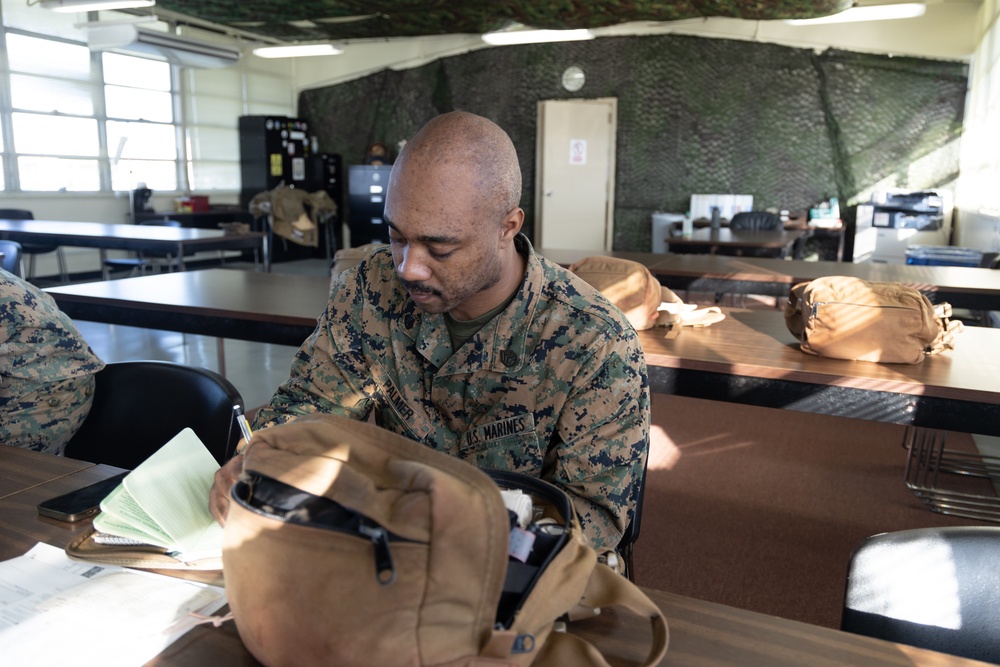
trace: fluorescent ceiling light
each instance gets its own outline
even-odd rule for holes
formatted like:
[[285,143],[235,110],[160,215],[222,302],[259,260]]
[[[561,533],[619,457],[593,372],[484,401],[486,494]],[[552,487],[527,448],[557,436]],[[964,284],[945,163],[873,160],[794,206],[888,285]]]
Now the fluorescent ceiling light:
[[343,50],[331,44],[325,43],[316,43],[312,44],[299,44],[283,46],[276,46],[258,47],[253,49],[253,54],[260,57],[267,58],[276,58],[297,57],[338,55],[344,52]]
[[838,23],[883,20],[914,18],[924,15],[927,6],[922,3],[903,3],[899,4],[864,6],[856,6],[834,15],[811,19],[802,19],[786,20],[785,23],[792,25],[816,25]]
[[43,8],[54,12],[69,13],[149,7],[155,6],[155,0],[40,0],[39,5]]
[[481,36],[482,40],[488,44],[495,45],[514,45],[534,43],[589,40],[595,37],[591,31],[586,29],[577,29],[575,30],[520,30],[486,33]]

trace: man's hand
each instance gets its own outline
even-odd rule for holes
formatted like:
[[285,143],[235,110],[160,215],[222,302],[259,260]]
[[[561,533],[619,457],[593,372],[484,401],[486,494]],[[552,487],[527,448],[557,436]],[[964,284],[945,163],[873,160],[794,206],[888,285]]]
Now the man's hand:
[[209,499],[209,508],[212,515],[220,525],[224,526],[230,502],[229,491],[242,472],[244,455],[238,454],[231,459],[215,473],[214,480]]

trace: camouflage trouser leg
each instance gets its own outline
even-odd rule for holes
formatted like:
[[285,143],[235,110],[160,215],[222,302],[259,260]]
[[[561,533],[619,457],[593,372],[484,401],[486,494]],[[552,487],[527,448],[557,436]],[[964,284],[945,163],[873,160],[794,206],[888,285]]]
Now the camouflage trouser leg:
[[13,378],[5,378],[0,386],[0,443],[58,455],[62,455],[66,445],[87,416],[92,403],[94,376],[86,376],[48,384]]

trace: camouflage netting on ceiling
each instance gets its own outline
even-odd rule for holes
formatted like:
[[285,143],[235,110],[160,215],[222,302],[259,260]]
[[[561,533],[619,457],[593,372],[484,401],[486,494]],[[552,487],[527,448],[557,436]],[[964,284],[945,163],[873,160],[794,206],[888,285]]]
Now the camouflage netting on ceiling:
[[[525,185],[522,206],[527,213],[525,233],[533,235],[536,105],[539,100],[614,97],[618,100],[614,250],[649,251],[653,211],[686,212],[692,193],[737,193],[754,195],[754,208],[806,209],[833,195],[846,204],[865,199],[877,187],[947,187],[955,181],[967,76],[966,64],[835,51],[822,53],[768,44],[667,35],[599,39],[595,41],[486,49],[440,60],[417,69],[395,72],[387,70],[351,82],[300,93],[299,115],[309,121],[322,151],[342,154],[345,165],[361,163],[371,142],[387,143],[392,149],[434,115],[459,108],[492,118],[509,132],[519,152]],[[587,84],[577,93],[568,93],[560,85],[562,71],[574,64],[584,69]]]
[[249,0],[242,2],[227,0],[158,0],[158,8],[263,35],[296,41],[436,35],[461,33],[475,34],[507,28],[513,23],[540,29],[593,28],[635,21],[671,21],[712,16],[764,20],[819,17],[840,12],[852,6],[852,0],[566,0],[551,1],[531,0],[296,0]]

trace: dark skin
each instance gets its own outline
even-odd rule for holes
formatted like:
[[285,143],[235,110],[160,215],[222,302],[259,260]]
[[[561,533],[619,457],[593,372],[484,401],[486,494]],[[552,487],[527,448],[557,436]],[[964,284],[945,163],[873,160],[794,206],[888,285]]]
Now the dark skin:
[[[468,115],[448,114],[431,122],[411,141],[394,165],[386,198],[385,219],[390,228],[390,244],[397,275],[419,309],[432,314],[448,312],[457,320],[471,320],[492,310],[508,299],[520,285],[526,270],[526,259],[516,251],[514,240],[523,225],[524,213],[518,206],[508,207],[509,200],[498,201],[495,189],[483,186],[494,182],[477,165],[475,135],[464,144],[456,143],[454,136],[467,126]],[[228,492],[242,470],[244,456],[237,455],[217,471],[210,496],[209,510],[220,524],[224,524],[229,504]]]
[[390,226],[390,244],[398,276],[418,306],[428,313],[450,312],[457,320],[469,320],[484,314],[504,301],[521,284],[527,261],[515,251],[514,238],[520,230],[524,215],[520,207],[507,211],[499,222],[483,223],[481,207],[474,206],[478,198],[462,192],[475,192],[446,186],[468,180],[460,165],[445,165],[438,168],[403,173],[390,184],[394,189],[387,202],[385,219]]

